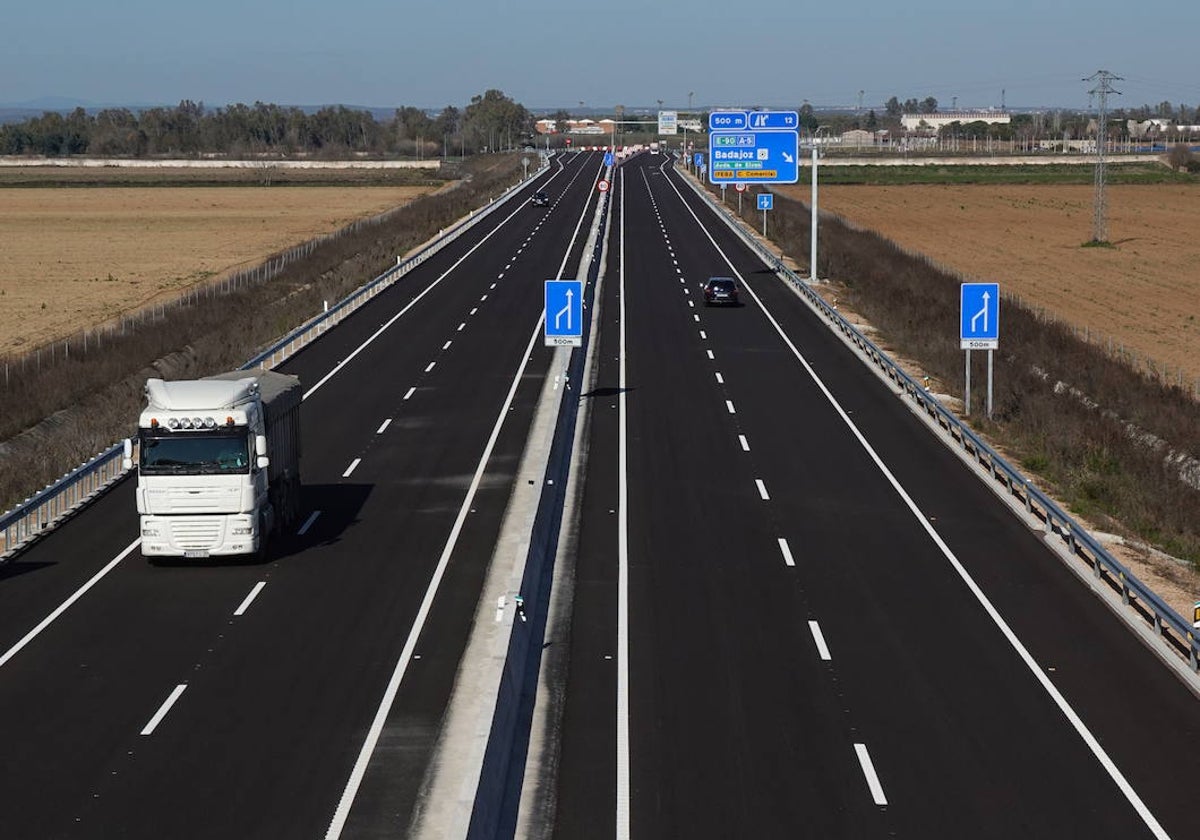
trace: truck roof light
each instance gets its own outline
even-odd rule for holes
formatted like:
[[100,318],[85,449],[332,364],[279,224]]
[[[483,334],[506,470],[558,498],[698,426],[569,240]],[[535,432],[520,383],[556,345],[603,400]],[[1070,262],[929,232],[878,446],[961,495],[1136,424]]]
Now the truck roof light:
[[178,429],[180,426],[180,421],[176,418],[173,417],[168,419],[167,424],[168,428],[172,430]]
[[213,417],[206,417],[204,420],[204,424],[205,428],[215,428],[216,422]]

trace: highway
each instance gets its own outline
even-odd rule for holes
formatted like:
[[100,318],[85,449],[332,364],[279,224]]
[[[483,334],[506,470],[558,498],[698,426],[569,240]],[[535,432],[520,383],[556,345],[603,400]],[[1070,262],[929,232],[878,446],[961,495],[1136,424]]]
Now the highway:
[[[499,820],[523,838],[1196,837],[1191,795],[1200,765],[1197,700],[929,430],[702,203],[664,155],[639,154],[616,168],[591,350],[592,377],[580,397],[580,438],[546,638],[530,640],[545,658],[521,814]],[[304,526],[275,546],[266,563],[148,565],[139,555],[132,481],[125,481],[0,571],[0,799],[4,838],[409,837],[425,806],[442,728],[485,583],[520,465],[552,356],[540,331],[543,280],[576,273],[599,202],[600,154],[561,155],[516,197],[280,368],[304,383]],[[742,306],[706,309],[699,284],[711,274],[738,277]],[[536,188],[551,194],[549,209],[527,202]]]
[[[1200,723],[1195,698],[993,495],[697,199],[679,175],[641,156],[623,167],[614,184],[615,217],[604,281],[594,411],[586,442],[587,476],[575,505],[578,525],[571,621],[550,640],[569,643],[569,653],[542,676],[566,697],[545,727],[559,737],[553,760],[529,766],[543,794],[531,813],[553,814],[552,825],[525,824],[530,836],[566,838],[891,837],[1192,837],[1199,831],[1190,798],[1200,766]],[[709,275],[738,276],[744,306],[706,309],[698,285]]]
[[[0,571],[0,731],[4,838],[97,837],[322,837],[331,829],[340,801],[349,803],[336,830],[344,836],[402,836],[413,813],[550,357],[541,340],[542,281],[578,264],[594,211],[600,155],[570,155],[451,245],[281,368],[309,389],[303,407],[305,533],[286,540],[265,564],[149,565],[138,554],[133,482],[125,482]],[[527,195],[542,187],[555,199],[549,209],[530,206]],[[382,708],[384,738],[367,748],[372,723]],[[399,690],[386,706],[387,685],[400,674]]]

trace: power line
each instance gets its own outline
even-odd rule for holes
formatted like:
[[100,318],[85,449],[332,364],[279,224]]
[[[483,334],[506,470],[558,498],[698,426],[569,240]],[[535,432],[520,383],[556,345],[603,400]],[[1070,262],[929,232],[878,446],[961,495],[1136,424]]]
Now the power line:
[[1097,82],[1096,87],[1089,91],[1089,96],[1098,96],[1099,103],[1098,120],[1096,136],[1097,160],[1095,171],[1095,184],[1093,242],[1098,243],[1107,242],[1106,227],[1106,199],[1105,195],[1106,167],[1105,157],[1107,137],[1106,125],[1107,119],[1107,96],[1111,93],[1121,95],[1110,84],[1124,79],[1105,70],[1101,70],[1082,81]]

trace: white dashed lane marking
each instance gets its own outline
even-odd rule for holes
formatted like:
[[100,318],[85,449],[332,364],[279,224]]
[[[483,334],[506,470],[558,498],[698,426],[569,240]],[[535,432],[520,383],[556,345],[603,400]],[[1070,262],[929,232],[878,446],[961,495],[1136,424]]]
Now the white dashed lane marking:
[[392,421],[392,419],[388,417],[381,425],[377,430],[376,434],[382,434],[388,428]]
[[755,479],[755,483],[761,499],[767,502],[770,498],[764,483],[761,479]]
[[351,463],[343,474],[343,478],[349,477],[355,470],[361,462],[361,458],[355,458]]
[[[816,646],[820,657],[824,661],[831,661],[831,655],[818,622],[811,619],[808,623]],[[793,563],[788,565],[795,565]]]

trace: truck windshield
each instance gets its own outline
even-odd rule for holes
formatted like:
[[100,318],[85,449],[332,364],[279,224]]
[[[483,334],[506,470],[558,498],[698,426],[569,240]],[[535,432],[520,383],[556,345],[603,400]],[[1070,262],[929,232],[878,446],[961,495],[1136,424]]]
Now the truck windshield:
[[244,429],[239,432],[155,434],[143,431],[140,437],[140,470],[143,475],[248,473],[251,461],[248,434]]

